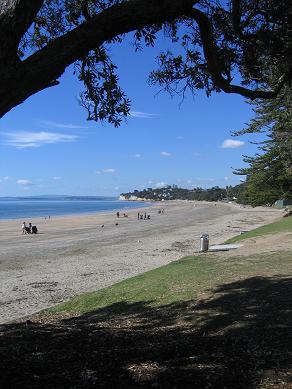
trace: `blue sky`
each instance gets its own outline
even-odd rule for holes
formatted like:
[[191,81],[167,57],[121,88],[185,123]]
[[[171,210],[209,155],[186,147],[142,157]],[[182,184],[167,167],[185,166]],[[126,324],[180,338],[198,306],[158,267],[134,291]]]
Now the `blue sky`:
[[248,143],[249,137],[232,138],[229,131],[241,129],[253,115],[250,107],[241,96],[214,93],[209,99],[202,90],[194,98],[188,94],[182,104],[179,97],[173,98],[154,87],[149,87],[147,83],[148,74],[155,66],[155,57],[165,45],[160,42],[155,48],[147,48],[142,52],[136,53],[129,43],[111,47],[112,56],[119,67],[120,83],[132,101],[132,115],[118,129],[110,125],[86,121],[86,112],[78,105],[77,98],[82,87],[72,73],[72,69],[68,69],[61,79],[61,85],[44,91],[34,96],[4,116],[0,121],[0,196],[23,196],[47,194],[88,195],[118,195],[123,192],[150,187],[158,187],[167,184],[176,184],[182,187],[204,187],[234,185],[240,182],[241,178],[232,174],[232,169],[243,166],[242,155],[252,155],[256,150],[255,146]]

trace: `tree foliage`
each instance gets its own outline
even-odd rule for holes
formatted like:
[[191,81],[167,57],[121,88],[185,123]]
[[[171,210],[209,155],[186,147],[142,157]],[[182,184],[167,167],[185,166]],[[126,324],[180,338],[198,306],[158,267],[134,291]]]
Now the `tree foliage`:
[[269,100],[265,101],[261,100],[255,102],[255,117],[246,129],[238,132],[236,135],[250,133],[262,133],[266,135],[266,140],[259,145],[259,152],[253,157],[244,156],[244,161],[249,165],[245,168],[239,169],[235,173],[247,176],[245,188],[245,195],[251,205],[258,205],[270,203],[274,203],[278,199],[292,199],[292,134],[291,130],[292,126],[292,92],[291,88],[284,88],[275,100]]
[[157,201],[162,200],[187,200],[210,201],[221,201],[223,200],[228,201],[237,198],[241,190],[242,183],[233,187],[232,186],[228,186],[224,188],[221,188],[217,186],[210,188],[206,189],[198,187],[193,189],[180,188],[176,185],[168,185],[164,187],[160,188],[149,188],[141,190],[134,190],[133,192],[123,193],[121,195],[128,199],[134,196],[138,198]]
[[[90,120],[107,120],[118,126],[122,118],[129,114],[130,102],[119,86],[118,71],[110,57],[109,44],[118,44],[123,41],[125,34],[132,32],[136,50],[146,45],[154,46],[158,34],[163,34],[169,41],[169,50],[157,59],[158,68],[151,73],[150,82],[155,83],[172,93],[184,93],[189,88],[193,93],[198,89],[205,89],[207,94],[222,91],[239,94],[249,98],[275,98],[284,85],[290,82],[292,73],[291,36],[292,5],[290,0],[232,0],[228,1],[210,0],[5,0],[0,2],[0,117],[30,96],[44,89],[58,84],[58,80],[68,66],[75,63],[75,73],[84,86],[80,98]],[[274,77],[273,82],[269,81],[272,73]]]

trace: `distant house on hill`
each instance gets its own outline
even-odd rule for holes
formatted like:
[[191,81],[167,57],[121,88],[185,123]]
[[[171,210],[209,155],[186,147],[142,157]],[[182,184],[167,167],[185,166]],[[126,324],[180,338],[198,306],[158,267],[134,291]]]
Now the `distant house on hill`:
[[280,199],[276,201],[274,205],[276,206],[274,207],[280,208],[284,208],[288,206],[292,206],[292,199]]

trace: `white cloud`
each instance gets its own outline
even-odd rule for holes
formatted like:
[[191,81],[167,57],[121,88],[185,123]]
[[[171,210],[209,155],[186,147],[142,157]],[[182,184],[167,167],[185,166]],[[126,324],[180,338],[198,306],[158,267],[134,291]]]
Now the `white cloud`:
[[39,122],[45,127],[61,128],[64,129],[87,129],[88,127],[86,126],[78,125],[67,123],[60,123],[49,121],[48,121],[43,120]]
[[24,179],[20,179],[16,181],[17,183],[18,184],[22,186],[26,189],[33,185],[33,184],[30,180]]
[[118,191],[119,189],[119,187],[117,186],[113,188],[115,189],[113,190]]
[[61,180],[62,178],[63,177],[55,176],[54,175],[53,180]]
[[36,148],[41,146],[45,144],[52,144],[68,142],[72,142],[78,139],[80,136],[41,131],[42,132],[28,132],[22,131],[24,132],[20,132],[8,133],[4,134],[6,138],[6,143],[11,146],[15,147],[19,149],[28,148]]
[[159,154],[162,156],[167,156],[165,157],[170,156],[171,156],[171,153],[164,151],[163,151]]
[[230,148],[232,149],[241,147],[245,145],[245,142],[237,140],[226,139],[223,143],[222,142],[221,148]]
[[0,182],[3,182],[9,180],[9,178],[10,177],[6,176],[2,178],[1,177]]
[[224,179],[226,181],[230,180],[229,179],[229,177],[225,176]]
[[142,156],[142,155],[138,153],[134,155],[134,158],[141,158]]
[[108,169],[103,169],[102,172],[105,173],[115,173],[116,170],[112,168],[106,168]]
[[160,115],[158,114],[150,113],[135,111],[130,111],[130,115],[133,117],[139,118],[152,119],[156,118]]
[[107,173],[109,174],[117,172],[116,171],[116,170],[112,168],[108,168],[106,169],[98,170],[96,173],[98,174]]

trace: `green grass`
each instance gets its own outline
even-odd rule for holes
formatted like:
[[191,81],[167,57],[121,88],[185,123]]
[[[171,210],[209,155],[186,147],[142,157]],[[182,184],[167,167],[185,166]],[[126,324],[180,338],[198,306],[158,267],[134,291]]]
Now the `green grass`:
[[152,307],[157,307],[172,303],[193,300],[201,293],[209,293],[212,288],[229,281],[231,282],[239,278],[257,275],[292,274],[292,251],[268,255],[258,255],[247,258],[243,257],[236,257],[225,259],[210,253],[194,257],[187,257],[167,265],[126,280],[104,289],[91,293],[87,293],[74,298],[68,302],[59,305],[44,312],[44,314],[55,315],[65,313],[70,314],[83,313],[106,307],[115,304],[113,309],[124,309],[125,304],[116,304],[119,303],[127,303],[127,307],[136,303],[141,302]]
[[286,218],[282,218],[282,219],[278,221],[258,228],[250,231],[238,236],[236,236],[226,241],[226,243],[233,243],[241,241],[245,239],[252,238],[269,234],[281,232],[292,232],[292,217],[288,217]]
[[110,287],[91,293],[84,294],[75,298],[68,302],[55,307],[49,310],[50,312],[67,311],[85,312],[93,309],[102,307],[119,302],[124,301],[131,303],[142,301],[147,301],[152,306],[156,306],[176,301],[183,301],[191,296],[195,297],[196,291],[201,285],[207,282],[213,270],[211,264],[197,257],[188,257],[159,268],[128,279],[118,283]]
[[[80,295],[67,302],[44,311],[45,315],[56,315],[64,313],[83,313],[110,306],[115,306],[111,309],[123,309],[124,305],[119,303],[126,302],[129,307],[135,303],[143,302],[152,307],[156,307],[177,302],[193,300],[201,293],[210,293],[211,289],[219,285],[239,278],[260,275],[272,276],[276,274],[292,275],[292,251],[273,254],[264,254],[247,257],[237,257],[227,258],[209,253],[192,257],[187,257],[164,266],[120,282],[110,287],[94,292]],[[237,242],[249,238],[280,232],[292,231],[292,218],[284,218],[276,222],[256,229],[230,239],[227,243]]]

